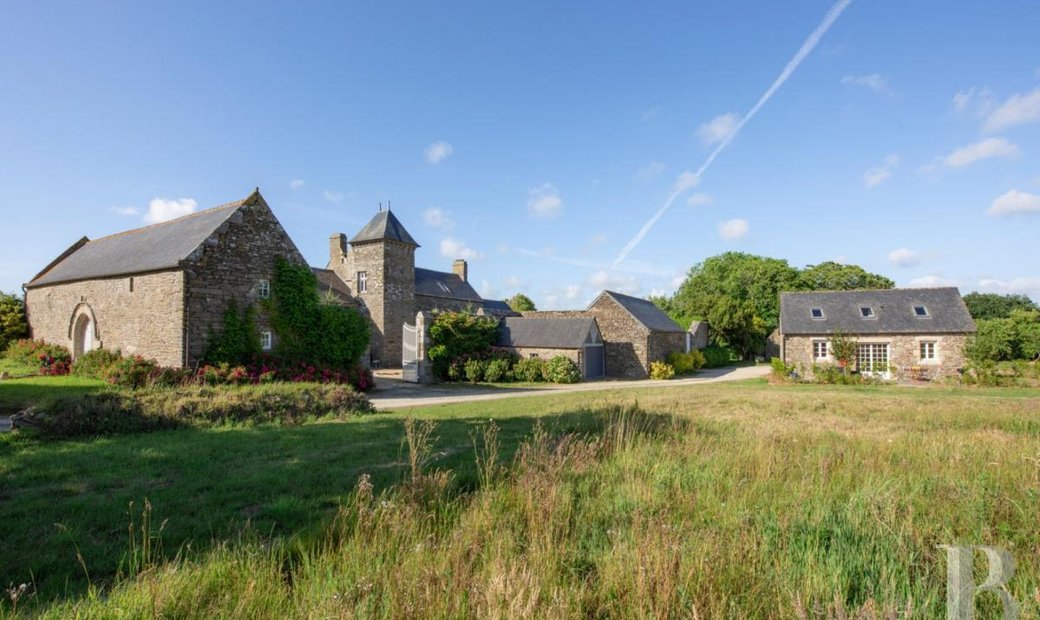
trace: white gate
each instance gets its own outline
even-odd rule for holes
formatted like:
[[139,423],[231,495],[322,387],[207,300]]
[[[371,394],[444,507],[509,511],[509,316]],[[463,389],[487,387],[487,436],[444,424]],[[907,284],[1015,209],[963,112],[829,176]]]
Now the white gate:
[[418,367],[418,330],[416,326],[404,324],[402,334],[402,376],[403,380],[411,382],[419,382]]

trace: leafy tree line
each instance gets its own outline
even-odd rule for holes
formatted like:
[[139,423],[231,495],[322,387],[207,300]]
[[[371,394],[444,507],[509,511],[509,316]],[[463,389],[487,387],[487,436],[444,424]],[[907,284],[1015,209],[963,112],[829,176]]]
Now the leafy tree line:
[[976,323],[977,332],[969,342],[966,351],[970,361],[977,368],[988,363],[1021,359],[1032,360],[1040,358],[1040,307],[1026,295],[1004,295],[973,292],[964,296],[965,303]]
[[10,343],[28,336],[29,331],[27,323],[24,300],[21,296],[0,292],[0,352],[4,351]]
[[763,352],[766,338],[779,324],[779,293],[791,291],[874,289],[891,289],[895,283],[889,278],[869,272],[858,266],[827,262],[799,269],[790,265],[786,260],[737,252],[728,252],[707,259],[693,266],[674,295],[670,297],[657,297],[651,299],[685,329],[694,320],[707,320],[711,327],[712,343],[730,346],[744,358]]

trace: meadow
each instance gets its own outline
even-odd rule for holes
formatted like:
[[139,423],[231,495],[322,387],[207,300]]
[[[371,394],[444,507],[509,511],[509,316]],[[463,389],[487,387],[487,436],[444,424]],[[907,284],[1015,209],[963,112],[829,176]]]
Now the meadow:
[[[1022,618],[1037,617],[1040,601],[1040,396],[1036,389],[914,388],[887,386],[775,386],[754,382],[567,394],[433,407],[293,426],[222,426],[78,440],[41,440],[17,433],[0,437],[0,511],[3,585],[29,583],[17,602],[3,601],[0,616],[89,617],[553,618],[564,617],[705,618],[943,618],[946,570],[941,544],[992,544],[1008,549],[1018,564],[1009,588],[1023,608]],[[996,617],[997,597],[981,595],[978,617]]]

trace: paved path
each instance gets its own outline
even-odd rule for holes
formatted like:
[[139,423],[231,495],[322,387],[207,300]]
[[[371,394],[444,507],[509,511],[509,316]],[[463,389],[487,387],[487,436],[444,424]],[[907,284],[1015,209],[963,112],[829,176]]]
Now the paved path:
[[747,379],[765,376],[770,372],[770,366],[760,365],[703,370],[693,377],[662,382],[643,380],[601,381],[568,385],[557,385],[534,388],[497,388],[461,385],[439,386],[419,385],[384,377],[376,377],[377,388],[369,393],[369,399],[378,410],[406,409],[411,407],[548,395],[560,392],[591,391],[663,387],[671,387]]

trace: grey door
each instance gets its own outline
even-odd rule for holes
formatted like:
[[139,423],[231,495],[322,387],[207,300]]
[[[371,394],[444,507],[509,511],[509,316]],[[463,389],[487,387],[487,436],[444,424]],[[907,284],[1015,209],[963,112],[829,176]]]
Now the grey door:
[[596,346],[584,346],[584,353],[585,362],[584,375],[584,379],[592,379],[601,377],[605,375],[605,366],[604,345],[598,345]]

